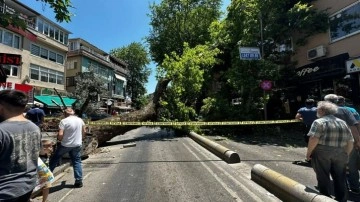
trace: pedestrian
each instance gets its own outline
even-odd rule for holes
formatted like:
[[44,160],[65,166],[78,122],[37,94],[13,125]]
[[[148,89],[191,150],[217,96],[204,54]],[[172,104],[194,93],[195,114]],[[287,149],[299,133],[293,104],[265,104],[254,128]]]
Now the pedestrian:
[[11,202],[27,202],[30,198],[32,192],[36,185],[37,165],[39,153],[41,145],[41,135],[39,127],[24,117],[23,112],[28,100],[27,95],[20,91],[14,90],[4,90],[0,92],[0,199]]
[[[357,160],[358,156],[357,155],[357,151],[360,147],[359,128],[359,124],[352,113],[346,108],[340,106],[334,116],[341,119],[345,121],[349,127],[352,133],[354,140],[354,148],[351,152],[349,157],[348,166],[348,172],[347,176],[348,188],[353,194],[360,194],[359,172],[358,171]],[[335,104],[337,104],[339,99],[337,95],[333,94],[329,94],[324,97],[324,100],[329,101]]]
[[319,192],[322,194],[330,197],[332,189],[330,175],[333,180],[334,188],[335,200],[343,202],[347,201],[346,174],[346,167],[349,155],[353,148],[353,138],[350,130],[345,121],[335,117],[338,107],[333,103],[325,101],[319,101],[317,107],[317,115],[319,118],[314,121],[308,134],[309,138],[308,148],[307,150],[306,159],[311,161],[312,166],[315,172],[318,183]]
[[346,101],[344,97],[342,96],[338,96],[338,100],[337,104],[339,107],[343,107],[347,109],[354,115],[355,119],[359,122],[360,120],[360,116],[356,109],[348,106],[346,106]]
[[40,108],[40,104],[36,103],[33,108],[28,111],[27,110],[26,117],[27,118],[37,125],[38,126],[39,126],[43,123],[45,115],[44,111],[41,109]]
[[[53,148],[54,144],[53,141],[49,140],[43,140],[41,141],[42,145],[42,149],[40,150],[39,157],[41,160],[45,165],[41,165],[46,168],[42,170],[46,170],[49,166],[49,161],[51,156],[53,152]],[[42,202],[46,202],[49,194],[49,189],[50,189],[52,185],[50,180],[47,175],[44,176],[44,174],[48,174],[38,170],[39,182],[40,185],[41,183],[41,187],[40,188],[42,192]],[[41,182],[44,180],[45,177],[45,182]]]
[[81,153],[82,143],[82,139],[85,134],[85,124],[82,119],[76,116],[73,109],[68,108],[64,110],[65,118],[60,121],[59,128],[59,132],[57,138],[57,140],[61,142],[61,144],[57,146],[56,150],[53,156],[50,160],[50,170],[53,171],[63,155],[68,152],[71,159],[73,168],[75,181],[74,187],[79,188],[83,186],[82,177]]
[[311,125],[316,118],[317,120],[316,111],[315,100],[313,99],[306,99],[305,103],[305,107],[301,107],[298,111],[295,117],[295,119],[301,120],[303,123],[304,139],[307,144],[309,140],[309,136],[307,136],[307,135],[310,129]]

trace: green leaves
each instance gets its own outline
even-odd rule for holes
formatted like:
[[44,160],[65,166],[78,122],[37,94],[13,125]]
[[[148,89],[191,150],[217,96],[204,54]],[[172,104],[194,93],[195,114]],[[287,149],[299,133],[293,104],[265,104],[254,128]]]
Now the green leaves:
[[128,83],[127,84],[127,94],[131,96],[134,107],[139,108],[144,105],[143,99],[142,97],[146,94],[146,90],[145,85],[148,81],[148,78],[151,72],[150,68],[146,66],[150,63],[150,60],[148,54],[145,47],[140,43],[133,42],[129,45],[114,49],[110,51],[110,54],[123,61],[127,64],[128,73],[127,78]]

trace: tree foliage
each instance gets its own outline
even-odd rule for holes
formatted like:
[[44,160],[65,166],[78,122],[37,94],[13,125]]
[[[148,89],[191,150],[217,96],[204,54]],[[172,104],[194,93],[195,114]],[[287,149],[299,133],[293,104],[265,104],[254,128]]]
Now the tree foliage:
[[[59,22],[70,22],[73,15],[68,8],[72,8],[72,5],[71,0],[35,0],[48,5],[54,11],[55,15],[55,19]],[[20,27],[23,29],[27,28],[26,27],[26,23],[19,13],[0,13],[0,24],[1,26],[6,27],[10,25],[12,25],[16,27]],[[1,5],[2,4],[6,3],[4,0],[0,0]]]
[[217,63],[216,55],[221,51],[208,45],[199,45],[191,49],[186,42],[183,49],[183,53],[180,55],[173,51],[170,55],[165,55],[165,61],[157,68],[157,75],[158,79],[170,79],[171,81],[161,102],[162,106],[164,107],[161,114],[161,119],[166,120],[170,119],[173,120],[185,121],[194,119],[196,115],[194,107],[201,92],[204,80],[204,75],[208,73],[210,68]]
[[75,91],[70,95],[73,97],[77,99],[76,108],[80,109],[79,110],[79,114],[82,114],[84,112],[90,112],[95,109],[99,107],[98,99],[99,97],[103,97],[107,92],[107,87],[106,83],[101,77],[97,76],[93,69],[89,69],[91,70],[87,72],[83,72],[79,74],[75,77],[76,86],[75,87]]
[[129,45],[114,49],[110,51],[110,54],[123,61],[127,64],[128,71],[127,80],[127,86],[126,90],[128,95],[130,95],[133,103],[136,108],[140,108],[144,103],[142,102],[143,98],[142,97],[147,93],[146,90],[145,85],[148,81],[148,78],[151,72],[150,68],[147,66],[150,62],[148,54],[144,46],[140,43],[133,42]]
[[[219,78],[223,86],[217,95],[210,95],[202,111],[209,119],[218,118],[223,115],[222,119],[233,116],[221,112],[226,112],[225,108],[230,108],[232,113],[238,114],[234,119],[259,119],[259,109],[263,108],[270,95],[265,95],[259,85],[262,80],[272,80],[275,88],[286,87],[287,83],[284,81],[292,77],[291,71],[287,71],[284,75],[284,70],[294,69],[294,64],[291,60],[291,56],[298,46],[303,45],[308,37],[316,33],[325,32],[328,27],[327,21],[328,17],[326,11],[319,11],[315,9],[309,3],[312,1],[252,0],[233,0],[228,8],[228,14],[224,20],[212,23],[210,30],[213,43],[223,51],[222,57],[223,61],[222,65],[218,68]],[[258,61],[248,61],[240,60],[239,53],[239,46],[246,47],[263,47],[264,51],[262,60]],[[230,104],[232,98],[241,98],[241,104],[236,106]],[[286,75],[289,78],[280,77]],[[228,99],[224,102],[224,97]],[[325,23],[317,23],[320,21]]]
[[181,55],[183,50],[183,44],[187,42],[190,48],[200,44],[205,44],[210,38],[210,34],[208,31],[209,26],[213,21],[218,19],[220,15],[220,10],[221,0],[163,0],[160,4],[156,5],[155,3],[150,6],[151,12],[149,15],[151,20],[150,24],[152,28],[148,37],[147,40],[150,46],[150,51],[152,58],[156,63],[161,64],[165,57],[165,55],[174,52],[179,55]]

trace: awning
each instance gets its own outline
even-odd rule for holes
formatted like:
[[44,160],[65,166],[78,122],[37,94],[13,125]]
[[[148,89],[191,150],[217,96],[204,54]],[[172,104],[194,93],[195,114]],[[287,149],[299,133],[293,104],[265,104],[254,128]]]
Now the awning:
[[115,74],[115,78],[126,82],[126,78],[118,74]]
[[[34,96],[36,101],[37,101],[44,104],[46,108],[57,108],[60,107],[55,104],[56,103],[62,107],[63,107],[63,105],[59,97],[55,95],[44,95],[40,96]],[[66,106],[67,107],[71,107],[72,105],[76,100],[68,97],[62,97],[63,100]]]

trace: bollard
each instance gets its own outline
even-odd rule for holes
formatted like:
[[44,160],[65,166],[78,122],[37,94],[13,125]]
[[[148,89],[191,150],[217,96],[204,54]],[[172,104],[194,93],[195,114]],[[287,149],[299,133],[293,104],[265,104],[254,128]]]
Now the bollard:
[[306,191],[307,187],[303,185],[264,166],[260,164],[255,164],[251,171],[251,180],[252,180],[269,191],[270,192],[283,201],[300,202],[331,202],[336,201],[326,196],[315,193],[308,192]]
[[240,163],[240,159],[239,155],[235,152],[225,147],[206,138],[200,135],[199,135],[192,131],[192,132],[189,133],[189,136],[195,141],[209,150],[216,155],[224,160],[228,163],[230,164],[235,163]]

